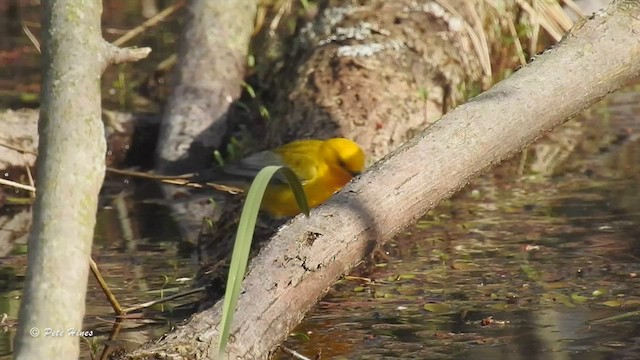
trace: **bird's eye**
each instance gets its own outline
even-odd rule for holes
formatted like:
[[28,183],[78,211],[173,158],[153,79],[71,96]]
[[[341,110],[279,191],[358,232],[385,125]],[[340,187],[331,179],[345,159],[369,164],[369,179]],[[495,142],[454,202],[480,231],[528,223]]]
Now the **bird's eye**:
[[360,174],[360,173],[361,172],[352,170],[350,166],[348,166],[346,162],[345,163],[342,159],[338,161],[338,165],[343,169],[350,173],[352,176],[356,176]]

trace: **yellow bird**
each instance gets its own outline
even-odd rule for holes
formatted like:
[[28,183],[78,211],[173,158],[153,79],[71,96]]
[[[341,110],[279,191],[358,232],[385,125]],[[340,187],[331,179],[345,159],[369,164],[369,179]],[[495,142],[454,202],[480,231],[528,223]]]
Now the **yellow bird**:
[[[219,170],[225,178],[231,177],[238,186],[247,190],[249,183],[261,169],[270,165],[287,166],[294,172],[301,182],[310,207],[316,207],[328,199],[350,181],[352,177],[362,172],[365,165],[365,156],[363,151],[357,143],[345,138],[333,138],[326,140],[300,140],[289,143],[274,149],[256,153],[241,160],[237,163],[224,166]],[[290,187],[283,178],[275,177],[267,188],[261,207],[274,217],[292,216],[300,213],[293,193]]]

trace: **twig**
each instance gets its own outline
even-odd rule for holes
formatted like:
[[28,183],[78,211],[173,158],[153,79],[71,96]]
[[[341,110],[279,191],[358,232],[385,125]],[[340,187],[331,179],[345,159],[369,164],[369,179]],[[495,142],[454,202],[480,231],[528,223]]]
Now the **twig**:
[[[225,192],[231,194],[236,194],[243,193],[244,190],[236,187],[208,182],[204,184],[190,182],[189,179],[195,175],[193,174],[188,174],[177,176],[172,176],[158,175],[141,172],[117,169],[108,167],[106,170],[111,173],[127,176],[153,180],[159,181],[168,184],[172,185],[189,187],[201,189],[209,187],[219,191]],[[34,186],[26,185],[6,179],[0,179],[0,185],[4,185],[35,193],[36,189]]]
[[30,168],[26,164],[27,162],[25,158],[25,154],[29,154],[37,156],[37,153],[27,150],[11,145],[0,142],[0,146],[8,148],[21,153],[25,162],[25,168],[27,175],[29,179],[30,185],[25,185],[15,182],[8,180],[0,179],[0,184],[10,186],[24,190],[30,191],[33,195],[35,192],[34,180]]
[[346,275],[346,276],[343,277],[344,280],[352,280],[361,281],[369,283],[373,282],[371,278],[367,278],[363,277]]
[[177,55],[174,53],[167,58],[161,62],[156,66],[156,70],[159,71],[166,71],[171,67],[175,65],[177,61]]
[[94,260],[90,257],[90,267],[94,276],[98,282],[104,293],[117,315],[123,315],[127,313],[123,311],[121,306],[114,295],[110,290],[104,279],[101,274]]
[[23,21],[22,27],[23,31],[27,36],[39,53],[41,53],[40,45],[38,40],[37,39],[30,30],[24,22]]
[[490,79],[492,75],[491,63],[489,58],[489,54],[485,50],[482,44],[484,39],[479,38],[484,36],[484,31],[479,35],[470,24],[466,21],[465,21],[463,16],[450,5],[447,1],[443,0],[436,0],[437,4],[450,13],[462,20],[464,28],[467,33],[472,44],[478,56],[478,59],[485,75]]
[[558,2],[542,1],[538,0],[539,7],[543,10],[545,17],[551,20],[558,26],[560,27],[559,31],[563,32],[567,32],[573,25],[573,21],[568,17],[566,13],[561,7]]
[[286,13],[291,12],[292,6],[292,1],[290,0],[286,0],[288,1],[283,2],[279,8],[276,14],[270,24],[269,29],[269,33],[271,36],[275,36],[276,31],[279,24],[282,18],[285,14]]
[[195,174],[187,174],[176,176],[171,176],[152,174],[154,173],[141,172],[130,170],[125,170],[108,167],[107,166],[106,171],[108,172],[121,175],[134,177],[155,180],[159,181],[166,180],[176,180],[174,181],[182,180],[186,180]]
[[35,193],[36,191],[35,187],[18,183],[10,180],[2,179],[0,177],[0,185],[4,185],[28,191]]
[[[517,4],[526,12],[528,13],[531,18],[532,23],[542,26],[557,43],[562,37],[562,35],[551,22],[538,11],[528,3],[524,0],[516,0]],[[536,0],[535,4],[539,4]]]
[[156,300],[151,301],[132,306],[133,307],[125,308],[123,311],[124,314],[137,310],[150,307],[154,305],[162,303],[182,297],[184,297],[196,293],[205,291],[206,287],[203,286],[189,290],[185,292],[173,295]]
[[[505,17],[510,34],[513,39],[516,49],[516,53],[520,62],[523,67],[527,62],[525,56],[524,50],[513,21],[512,17]],[[499,17],[502,15],[501,10],[494,2],[485,0],[488,5],[491,6],[496,13]]]
[[[29,167],[26,157],[25,153],[21,153],[24,163],[25,170],[27,174],[29,181],[29,185],[35,188],[35,183],[34,178],[32,174],[30,166]],[[35,200],[35,192],[31,192],[31,198]]]
[[150,27],[154,26],[176,11],[184,6],[187,0],[180,0],[175,3],[157,14],[153,17],[147,20],[140,25],[135,28],[130,30],[124,35],[114,41],[112,45],[116,46],[120,46],[133,38],[143,32]]
[[190,179],[196,174],[186,174],[178,176],[170,176],[153,174],[128,170],[117,169],[108,167],[106,170],[111,173],[127,176],[158,181],[168,184],[173,185],[189,187],[201,189],[207,187],[212,188],[216,190],[233,194],[243,193],[244,190],[237,187],[207,182],[203,186],[203,184],[191,182]]
[[117,64],[129,62],[134,62],[143,59],[147,57],[151,51],[151,48],[147,47],[137,48],[132,47],[120,48],[111,44],[107,44],[109,49],[108,58],[108,64]]
[[109,335],[108,339],[109,340],[105,342],[105,345],[103,350],[99,359],[102,360],[106,360],[109,353],[109,349],[113,346],[112,344],[112,340],[114,340],[119,334],[122,327],[122,319],[117,318],[113,325],[112,330]]
[[529,45],[530,49],[529,50],[529,54],[530,58],[533,58],[537,54],[538,42],[540,35],[540,30],[541,26],[536,16],[532,15],[531,17],[532,21],[532,31],[529,41],[530,39]]
[[296,359],[303,360],[311,360],[311,359],[295,351],[284,346],[280,346],[280,349],[287,354],[290,355]]
[[487,38],[482,22],[475,6],[472,2],[464,2],[467,6],[468,11],[474,22],[475,31],[478,37],[480,49],[476,51],[478,51],[482,59],[481,63],[486,76],[490,79],[488,80],[491,81],[493,76],[492,72],[490,54]]
[[566,6],[579,16],[582,17],[586,17],[586,15],[585,13],[580,6],[576,4],[573,0],[563,0]]
[[37,155],[37,153],[23,148],[8,144],[7,144],[0,142],[0,146],[2,146],[19,152],[29,154],[38,156]]
[[508,28],[513,39],[515,47],[516,47],[516,53],[520,62],[521,66],[525,66],[527,62],[525,57],[524,54],[524,50],[521,43],[517,33],[517,31],[514,24],[512,19],[510,17],[507,22]]

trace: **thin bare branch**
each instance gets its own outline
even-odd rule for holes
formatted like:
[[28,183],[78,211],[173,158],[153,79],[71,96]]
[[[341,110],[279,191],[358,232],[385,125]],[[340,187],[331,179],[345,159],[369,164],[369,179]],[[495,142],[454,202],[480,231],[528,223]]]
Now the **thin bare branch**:
[[117,315],[126,314],[114,295],[109,288],[106,282],[102,276],[94,260],[90,257],[90,267],[93,274],[111,305]]
[[175,12],[180,9],[186,4],[186,0],[180,0],[175,3],[157,14],[153,17],[147,20],[140,25],[135,28],[130,30],[124,35],[114,41],[112,45],[116,46],[120,46],[146,30],[151,27],[156,25]]
[[23,21],[22,27],[23,31],[27,36],[39,53],[41,53],[40,46],[39,42],[35,36],[30,30],[24,22]]
[[107,58],[108,60],[105,65],[126,63],[127,62],[134,62],[143,59],[147,57],[151,51],[151,48],[147,47],[137,48],[133,47],[119,48],[108,43],[108,54]]
[[137,310],[150,307],[154,305],[162,303],[173,300],[179,298],[191,295],[197,293],[206,291],[206,287],[199,287],[197,288],[191,289],[187,291],[170,296],[159,299],[143,303],[130,307],[123,309],[124,314]]
[[36,191],[35,187],[18,183],[10,180],[2,179],[0,177],[0,185],[4,185],[19,189],[28,191],[36,193],[34,192]]

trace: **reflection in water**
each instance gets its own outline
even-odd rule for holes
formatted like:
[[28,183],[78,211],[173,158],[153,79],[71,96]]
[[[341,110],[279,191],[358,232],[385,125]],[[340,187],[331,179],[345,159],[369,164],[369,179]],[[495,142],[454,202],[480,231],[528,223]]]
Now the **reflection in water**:
[[[188,290],[197,267],[196,261],[180,253],[180,238],[177,227],[169,215],[168,209],[148,201],[117,193],[113,196],[103,195],[103,207],[99,210],[94,242],[93,257],[111,289],[124,308],[148,301],[155,300]],[[154,306],[131,319],[123,321],[119,336],[113,341],[104,341],[111,332],[115,319],[114,312],[94,278],[90,275],[84,329],[94,332],[94,336],[81,343],[84,358],[89,358],[88,347],[95,343],[98,350],[102,351],[101,345],[106,343],[118,347],[135,347],[166,332],[172,323],[182,320],[192,312],[196,295]],[[17,318],[23,281],[4,282],[1,274],[6,267],[0,265],[0,315],[6,313],[12,322]],[[0,358],[11,353],[15,328],[10,328],[4,333],[0,325]],[[23,274],[26,255],[9,256],[10,264],[8,268]],[[106,192],[114,188],[114,184],[108,184]]]
[[[308,334],[310,341],[305,341],[299,336],[292,336],[285,346],[310,354],[321,348],[323,356],[376,359],[405,358],[428,359],[598,359],[619,358],[620,350],[635,346],[635,338],[640,335],[635,317],[594,324],[596,320],[635,310],[640,303],[636,273],[638,269],[637,237],[629,237],[627,232],[638,227],[637,210],[619,208],[609,196],[629,187],[624,183],[614,180],[600,184],[598,188],[567,190],[555,200],[546,183],[521,184],[523,188],[512,187],[493,194],[508,201],[495,208],[482,206],[484,201],[492,201],[468,192],[436,210],[407,235],[396,240],[386,248],[391,258],[367,275],[375,281],[342,280],[294,332]],[[530,212],[527,202],[535,199],[537,209]],[[427,312],[424,304],[442,304],[441,308],[431,306]],[[573,176],[569,181],[578,186],[581,182]],[[557,178],[555,184],[561,187],[567,185]]]

